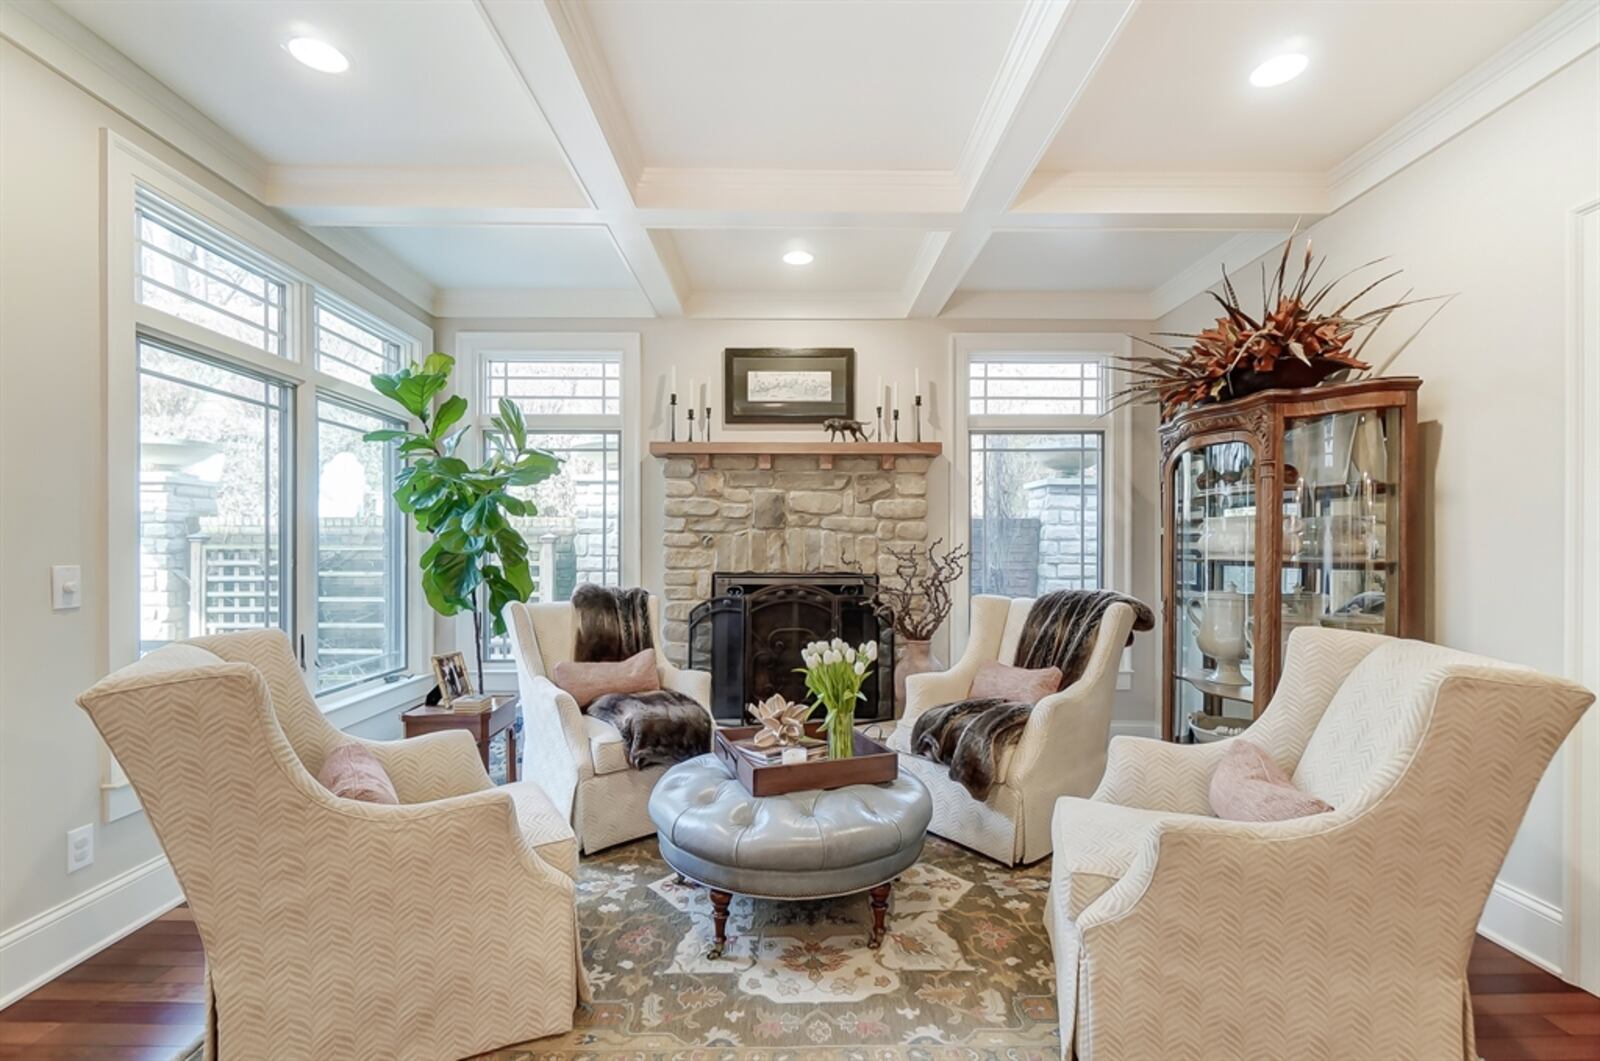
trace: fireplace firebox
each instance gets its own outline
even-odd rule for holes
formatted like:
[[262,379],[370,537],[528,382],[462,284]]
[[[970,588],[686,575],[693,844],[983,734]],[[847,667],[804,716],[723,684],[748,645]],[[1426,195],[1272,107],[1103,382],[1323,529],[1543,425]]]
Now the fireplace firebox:
[[693,608],[689,620],[688,662],[690,667],[711,672],[713,713],[719,722],[738,724],[746,722],[746,705],[778,693],[795,702],[809,701],[801,672],[800,650],[809,642],[839,638],[853,645],[876,639],[880,651],[874,677],[863,688],[866,699],[857,706],[857,718],[866,722],[894,717],[892,626],[879,620],[870,603],[877,589],[877,576],[851,572],[801,573],[714,573],[711,598]]

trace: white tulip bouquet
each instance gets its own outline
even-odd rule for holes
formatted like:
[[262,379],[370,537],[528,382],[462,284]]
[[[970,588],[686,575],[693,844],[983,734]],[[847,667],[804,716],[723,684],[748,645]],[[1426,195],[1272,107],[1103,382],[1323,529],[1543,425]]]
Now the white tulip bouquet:
[[878,644],[873,640],[854,647],[835,637],[831,642],[819,641],[808,644],[801,653],[805,666],[797,669],[805,675],[806,688],[814,696],[814,707],[820,704],[826,711],[825,727],[828,733],[830,758],[847,758],[853,754],[853,726],[856,701],[866,699],[861,690],[871,672],[870,666],[878,657]]

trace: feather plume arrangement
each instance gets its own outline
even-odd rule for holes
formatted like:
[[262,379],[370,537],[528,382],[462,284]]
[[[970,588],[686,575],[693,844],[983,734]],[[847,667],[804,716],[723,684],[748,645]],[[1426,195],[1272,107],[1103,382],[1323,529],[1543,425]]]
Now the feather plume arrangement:
[[1157,352],[1115,358],[1130,381],[1112,396],[1111,408],[1143,402],[1158,404],[1163,421],[1186,407],[1235,399],[1267,389],[1311,387],[1339,375],[1371,369],[1361,354],[1379,327],[1397,310],[1448,296],[1411,299],[1409,290],[1398,300],[1358,311],[1354,305],[1400,273],[1399,269],[1383,274],[1335,306],[1330,306],[1333,291],[1343,281],[1386,260],[1377,258],[1320,285],[1317,280],[1326,259],[1315,259],[1308,239],[1297,278],[1288,276],[1294,235],[1290,234],[1270,283],[1263,263],[1260,314],[1246,312],[1224,268],[1221,288],[1207,291],[1223,311],[1212,326],[1198,333],[1154,333],[1162,338],[1188,340],[1188,346],[1178,348],[1136,336],[1131,337]]

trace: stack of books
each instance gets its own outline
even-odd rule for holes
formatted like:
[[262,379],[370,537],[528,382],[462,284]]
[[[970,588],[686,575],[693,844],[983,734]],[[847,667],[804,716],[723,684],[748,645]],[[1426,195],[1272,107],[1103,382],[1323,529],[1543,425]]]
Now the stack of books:
[[[752,741],[747,739],[733,742],[734,749],[757,765],[763,766],[780,765],[785,746],[759,747]],[[827,745],[825,741],[816,738],[806,737],[801,739],[798,745],[806,750],[808,762],[827,758]]]
[[489,711],[495,706],[497,699],[494,695],[469,695],[454,698],[448,706],[452,712],[459,714],[479,714]]

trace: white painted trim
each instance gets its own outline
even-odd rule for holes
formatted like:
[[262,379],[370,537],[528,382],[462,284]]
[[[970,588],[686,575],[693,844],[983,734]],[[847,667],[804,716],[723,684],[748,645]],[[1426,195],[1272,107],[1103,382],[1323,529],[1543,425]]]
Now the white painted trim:
[[24,921],[0,935],[0,1009],[178,905],[183,897],[166,859],[159,856],[111,878],[54,907]]
[[1489,59],[1332,169],[1328,175],[1330,210],[1340,207],[1368,191],[1600,45],[1600,0],[1569,0]]
[[259,200],[264,187],[267,164],[263,158],[60,8],[45,0],[9,0],[0,6],[0,35],[97,99]]
[[1478,933],[1557,976],[1561,975],[1568,933],[1559,908],[1505,882],[1497,881],[1492,888],[1478,926]]
[[1069,172],[1043,171],[1030,176],[1008,217],[1022,223],[1035,214],[1121,213],[1134,215],[1201,214],[1210,216],[1212,228],[1227,229],[1234,214],[1244,219],[1264,214],[1321,216],[1329,211],[1327,179],[1316,173],[1236,172]]
[[[1600,692],[1600,486],[1600,353],[1600,198],[1570,211],[1568,233],[1568,319],[1566,335],[1566,617],[1565,672],[1572,678]],[[1565,856],[1567,873],[1564,904],[1571,920],[1564,977],[1592,993],[1600,994],[1600,710],[1591,707],[1567,742],[1564,753],[1567,782]]]
[[1242,233],[1192,264],[1152,292],[1150,299],[1151,319],[1158,319],[1173,311],[1197,295],[1220,282],[1225,269],[1234,277],[1254,260],[1280,246],[1290,233],[1288,229],[1280,231]]
[[617,319],[650,318],[656,316],[648,300],[638,289],[617,290],[501,289],[448,289],[439,289],[432,302],[433,315],[442,318],[546,318],[563,319],[586,318]]
[[897,292],[821,292],[786,295],[782,293],[708,293],[691,295],[685,303],[685,316],[714,319],[854,320],[899,319],[905,315],[905,297]]
[[[954,333],[951,338],[951,431],[947,454],[950,470],[948,541],[956,548],[970,545],[971,482],[969,432],[973,427],[968,411],[969,364],[974,356],[999,351],[1027,354],[1128,355],[1132,341],[1124,334],[1078,332],[1028,333]],[[1125,407],[1107,416],[1028,418],[995,416],[983,418],[981,426],[1002,430],[1082,430],[1103,432],[1105,472],[1102,488],[1103,567],[1108,588],[1130,593],[1132,577],[1132,461],[1131,412]],[[970,627],[970,563],[953,589],[949,633],[951,659],[960,658]],[[1119,664],[1118,690],[1132,689],[1131,653],[1124,651]],[[1109,391],[1114,367],[1107,361]]]
[[1110,733],[1111,737],[1122,736],[1129,736],[1159,740],[1161,731],[1160,723],[1153,721],[1144,721],[1120,719],[1113,719],[1110,724]]
[[1083,292],[994,292],[957,290],[938,315],[942,320],[1150,320],[1155,316],[1149,293],[1133,291]]
[[885,215],[885,222],[897,215],[937,215],[953,221],[961,209],[966,192],[955,175],[944,171],[878,170],[762,170],[727,168],[693,169],[645,167],[633,189],[640,211],[693,213],[703,215],[701,224],[727,223],[727,214],[744,212],[777,213],[845,214],[870,224],[880,224],[877,215]]

